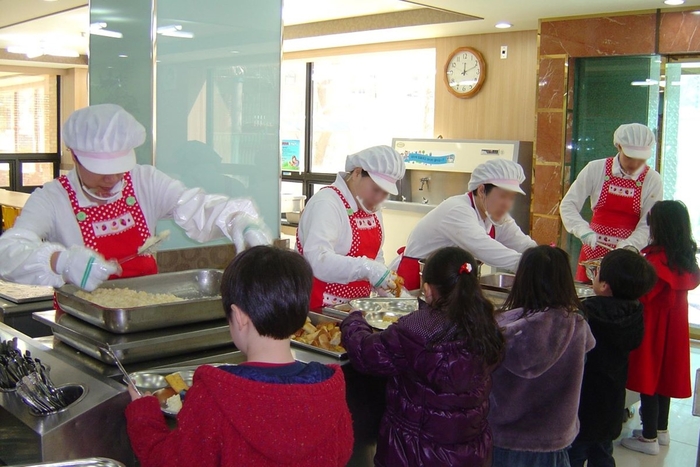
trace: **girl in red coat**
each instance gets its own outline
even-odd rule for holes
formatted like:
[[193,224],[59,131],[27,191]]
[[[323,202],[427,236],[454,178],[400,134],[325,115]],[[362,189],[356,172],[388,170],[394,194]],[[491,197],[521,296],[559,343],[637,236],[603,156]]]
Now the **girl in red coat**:
[[643,430],[635,430],[634,437],[622,440],[622,445],[630,449],[652,455],[659,454],[659,445],[669,445],[668,423],[670,398],[687,398],[691,396],[689,327],[688,322],[688,291],[696,288],[700,283],[700,272],[696,259],[697,244],[693,239],[688,211],[683,203],[676,201],[660,201],[653,206],[648,216],[650,231],[650,245],[641,251],[654,267],[658,276],[658,281],[653,289],[641,299],[644,309],[644,321],[645,333],[641,346],[630,354],[627,388],[641,393],[641,415]]

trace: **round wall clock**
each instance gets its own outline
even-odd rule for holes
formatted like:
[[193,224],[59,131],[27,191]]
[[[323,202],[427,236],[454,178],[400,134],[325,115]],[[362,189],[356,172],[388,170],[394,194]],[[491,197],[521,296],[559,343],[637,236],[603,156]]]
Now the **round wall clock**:
[[486,79],[486,64],[482,55],[479,51],[470,47],[462,47],[455,50],[450,56],[445,66],[445,70],[444,79],[449,91],[458,98],[469,98],[475,96],[481,89]]

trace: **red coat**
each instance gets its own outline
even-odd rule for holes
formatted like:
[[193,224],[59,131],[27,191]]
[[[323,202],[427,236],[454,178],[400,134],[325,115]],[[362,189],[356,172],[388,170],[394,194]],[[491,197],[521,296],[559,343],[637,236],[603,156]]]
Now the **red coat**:
[[657,247],[648,247],[642,251],[648,260],[654,267],[658,276],[658,280],[654,288],[640,300],[644,306],[644,336],[641,346],[630,354],[627,388],[648,395],[658,394],[669,397],[686,398],[691,396],[690,371],[690,353],[688,311],[688,291],[696,288],[700,283],[700,273],[678,273],[668,268],[665,251]]
[[183,407],[178,416],[178,428],[170,432],[155,397],[145,397],[132,402],[126,409],[127,427],[132,446],[143,467],[170,466],[301,466],[315,465],[333,467],[345,466],[352,453],[353,441],[352,423],[345,397],[345,382],[341,368],[334,364],[335,374],[328,380],[312,384],[278,384],[253,381],[210,366],[202,366],[195,372],[193,385],[187,394]]

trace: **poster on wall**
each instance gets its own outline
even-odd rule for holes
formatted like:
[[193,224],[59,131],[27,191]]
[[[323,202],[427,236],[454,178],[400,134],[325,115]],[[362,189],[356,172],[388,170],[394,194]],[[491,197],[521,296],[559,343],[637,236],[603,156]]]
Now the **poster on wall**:
[[300,140],[282,140],[282,171],[293,171],[300,172]]
[[414,139],[394,138],[392,144],[393,148],[403,156],[407,169],[431,171],[471,173],[476,166],[490,159],[499,158],[512,160],[517,149],[518,142],[510,141],[445,140],[441,139]]

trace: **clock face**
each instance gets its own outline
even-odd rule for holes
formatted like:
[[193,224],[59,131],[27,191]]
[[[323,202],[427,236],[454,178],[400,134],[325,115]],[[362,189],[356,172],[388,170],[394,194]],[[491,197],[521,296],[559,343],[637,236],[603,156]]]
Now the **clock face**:
[[486,71],[484,59],[480,53],[474,49],[465,47],[456,50],[451,56],[446,65],[445,70],[445,81],[451,93],[456,96],[462,98],[472,97],[479,92],[486,78]]

